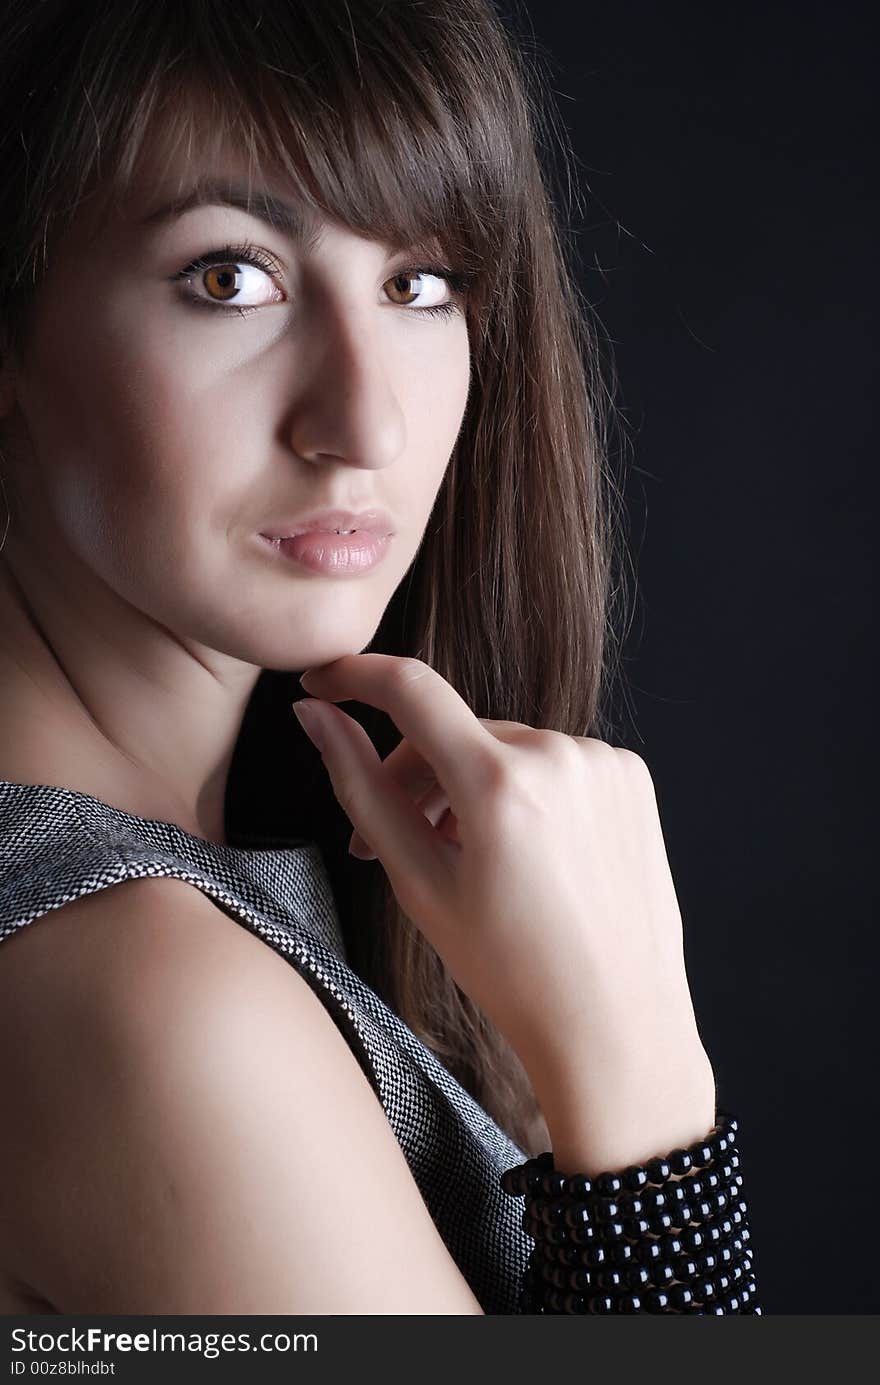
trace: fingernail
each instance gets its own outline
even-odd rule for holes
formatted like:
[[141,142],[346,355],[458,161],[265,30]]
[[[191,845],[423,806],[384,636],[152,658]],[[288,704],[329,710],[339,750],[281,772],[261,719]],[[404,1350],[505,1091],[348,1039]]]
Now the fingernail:
[[321,715],[311,701],[299,701],[293,704],[293,710],[306,734],[319,751],[323,751],[326,743],[325,727]]

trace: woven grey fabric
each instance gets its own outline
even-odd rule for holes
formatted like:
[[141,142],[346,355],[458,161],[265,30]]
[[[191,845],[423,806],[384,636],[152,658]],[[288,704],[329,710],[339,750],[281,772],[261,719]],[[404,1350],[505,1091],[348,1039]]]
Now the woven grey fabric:
[[189,881],[215,901],[218,907],[280,953],[306,979],[334,1019],[376,1092],[430,1213],[448,1249],[486,1314],[513,1314],[532,1242],[521,1229],[522,1202],[500,1191],[500,1173],[527,1157],[403,1022],[347,964],[332,888],[318,844],[307,842],[274,848],[227,846],[192,836],[176,825],[129,815],[91,796],[55,786],[18,784],[0,779],[0,942],[54,908],[125,880],[147,876],[171,876]]

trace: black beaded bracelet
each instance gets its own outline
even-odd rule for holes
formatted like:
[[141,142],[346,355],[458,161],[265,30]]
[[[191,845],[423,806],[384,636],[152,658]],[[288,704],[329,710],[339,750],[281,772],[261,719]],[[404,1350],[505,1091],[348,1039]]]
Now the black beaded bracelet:
[[[661,1260],[649,1267],[636,1261],[629,1268],[571,1269],[545,1256],[542,1247],[535,1247],[526,1276],[526,1287],[548,1294],[551,1288],[583,1296],[612,1297],[612,1308],[572,1307],[556,1311],[663,1311],[667,1305],[661,1290],[669,1294],[668,1305],[685,1311],[691,1303],[717,1304],[723,1302],[724,1296],[740,1292],[744,1308],[755,1286],[748,1283],[754,1261],[737,1236],[720,1250],[700,1257],[686,1256]],[[725,1311],[740,1311],[728,1301]],[[690,1292],[684,1297],[684,1285]],[[620,1300],[630,1298],[626,1304]]]
[[526,1195],[526,1213],[550,1228],[559,1227],[565,1230],[575,1230],[584,1225],[609,1222],[617,1217],[670,1216],[677,1213],[690,1220],[692,1214],[680,1212],[685,1204],[696,1204],[703,1219],[725,1209],[740,1196],[742,1176],[734,1172],[732,1163],[726,1166],[730,1171],[723,1180],[712,1170],[706,1171],[698,1170],[662,1188],[650,1187],[638,1193],[625,1193],[617,1197],[576,1200],[570,1197],[554,1198]]
[[717,1111],[717,1123],[706,1138],[618,1173],[564,1175],[556,1171],[549,1151],[503,1173],[500,1186],[506,1194],[526,1197],[522,1228],[535,1242],[524,1277],[519,1303],[520,1313],[680,1312],[702,1314],[763,1313],[755,1298],[757,1292],[738,1152],[734,1147],[739,1123],[729,1112]]

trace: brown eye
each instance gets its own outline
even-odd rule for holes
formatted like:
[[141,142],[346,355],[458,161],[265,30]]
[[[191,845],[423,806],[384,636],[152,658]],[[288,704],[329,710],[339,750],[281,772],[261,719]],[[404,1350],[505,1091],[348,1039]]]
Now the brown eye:
[[[428,296],[428,301],[418,304],[419,308],[427,311],[452,305],[449,295],[448,275],[434,271],[414,269],[401,271],[385,283],[392,301],[407,307],[421,297]],[[430,280],[436,280],[436,285],[432,302]]]
[[222,300],[230,299],[238,290],[236,268],[230,264],[221,266],[213,266],[204,272],[202,282],[207,290]]
[[285,300],[274,279],[280,267],[256,246],[226,246],[199,257],[172,277],[188,285],[185,299],[194,306],[212,308],[221,312],[234,311],[242,315]]
[[[406,295],[408,291],[407,286],[411,284],[413,280],[422,277],[414,274],[400,273],[388,281],[393,287],[395,292]],[[407,301],[412,301],[414,295],[410,291]]]
[[201,273],[201,285],[209,296],[208,301],[217,303],[234,302],[237,306],[243,299],[247,304],[247,296],[254,292],[263,293],[262,300],[247,306],[260,306],[273,301],[278,301],[277,297],[268,299],[260,284],[260,279],[269,280],[269,276],[263,268],[244,261],[240,263],[231,261],[209,265]]

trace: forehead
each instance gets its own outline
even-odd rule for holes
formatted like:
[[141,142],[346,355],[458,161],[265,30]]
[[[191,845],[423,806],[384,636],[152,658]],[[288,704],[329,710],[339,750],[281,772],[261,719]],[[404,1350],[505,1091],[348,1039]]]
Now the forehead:
[[[346,229],[345,223],[328,217],[306,201],[284,173],[270,167],[264,169],[245,158],[240,148],[230,139],[212,138],[193,148],[193,142],[170,138],[166,129],[161,129],[143,145],[134,170],[116,203],[124,218],[149,231],[170,225],[198,208],[219,207],[236,209],[254,217],[304,251],[316,251],[330,225]],[[426,236],[411,242],[384,242],[387,249],[417,248],[433,255],[443,254],[440,236]],[[354,232],[363,238],[362,229]]]

